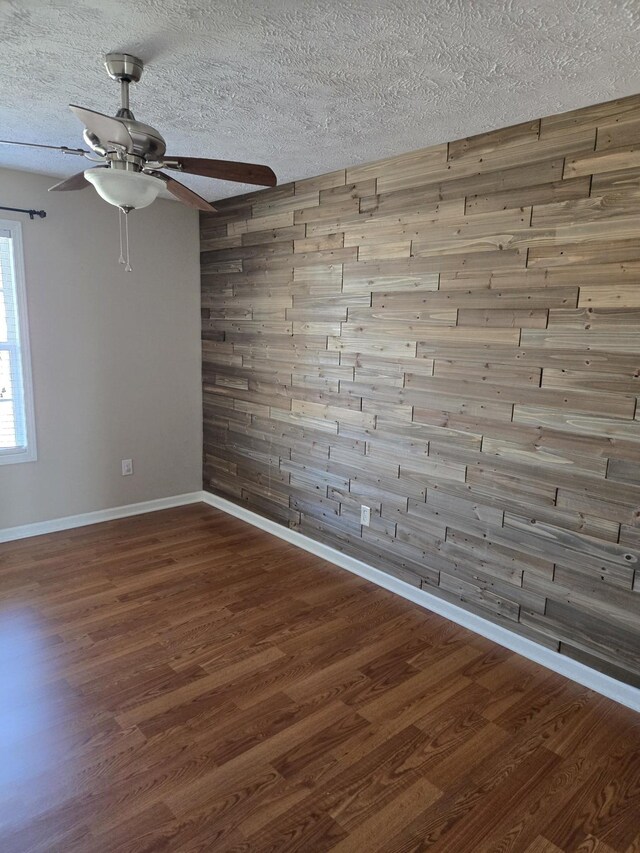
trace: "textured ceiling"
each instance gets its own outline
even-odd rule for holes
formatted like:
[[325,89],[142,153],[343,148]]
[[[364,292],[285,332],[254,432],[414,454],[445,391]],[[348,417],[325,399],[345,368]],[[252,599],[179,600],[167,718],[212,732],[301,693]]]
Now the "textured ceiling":
[[[157,127],[165,135],[170,153],[263,162],[273,166],[280,183],[640,91],[640,64],[638,60],[639,0],[377,0],[136,0],[5,0],[0,5],[0,84],[0,137],[73,146],[81,144],[81,127],[66,106],[70,102],[111,113],[117,108],[118,88],[102,69],[102,53],[123,50],[138,54],[147,64],[141,83],[132,88],[132,107],[138,118]],[[83,168],[79,157],[0,146],[0,165],[65,176]],[[246,192],[247,186],[196,179],[184,179],[208,199]]]

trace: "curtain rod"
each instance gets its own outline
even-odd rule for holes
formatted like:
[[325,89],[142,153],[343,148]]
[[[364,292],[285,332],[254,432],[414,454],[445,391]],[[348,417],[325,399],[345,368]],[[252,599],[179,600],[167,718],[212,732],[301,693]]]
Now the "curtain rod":
[[25,213],[29,214],[30,219],[33,220],[36,216],[41,218],[45,218],[47,214],[45,210],[25,209],[12,207],[8,207],[0,206],[0,210]]

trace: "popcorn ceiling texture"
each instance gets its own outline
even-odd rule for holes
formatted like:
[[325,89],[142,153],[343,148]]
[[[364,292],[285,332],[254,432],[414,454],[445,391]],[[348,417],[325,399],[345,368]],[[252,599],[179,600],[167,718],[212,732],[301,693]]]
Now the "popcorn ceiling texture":
[[[62,0],[44,5],[40,0],[8,0],[0,9],[2,99],[0,103],[1,138],[74,146],[81,144],[81,127],[66,106],[72,102],[112,114],[118,106],[118,88],[102,68],[102,53],[119,50],[138,53],[148,64],[141,83],[131,91],[135,116],[157,127],[166,138],[169,153],[263,162],[273,167],[282,183],[640,91],[638,52],[640,5],[636,0],[433,0],[347,0],[223,0],[214,4],[205,0]],[[0,146],[0,165],[66,177],[84,167],[79,157]],[[250,189],[242,185],[189,178],[184,181],[210,199],[235,195]]]

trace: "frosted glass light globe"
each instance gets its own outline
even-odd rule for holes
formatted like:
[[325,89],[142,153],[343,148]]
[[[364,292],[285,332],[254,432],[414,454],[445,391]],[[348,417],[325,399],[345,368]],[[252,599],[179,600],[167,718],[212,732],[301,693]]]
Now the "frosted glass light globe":
[[163,181],[150,175],[139,172],[127,171],[123,169],[101,168],[93,168],[85,171],[84,176],[95,188],[98,194],[107,202],[120,208],[129,209],[139,209],[150,205],[156,198],[165,185]]

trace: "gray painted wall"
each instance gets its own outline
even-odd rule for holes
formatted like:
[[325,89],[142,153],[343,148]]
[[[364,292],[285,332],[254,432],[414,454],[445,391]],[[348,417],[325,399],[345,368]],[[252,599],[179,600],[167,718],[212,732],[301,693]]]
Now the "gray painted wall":
[[[46,193],[55,178],[0,169],[0,205],[47,209],[47,219],[30,222],[28,216],[0,211],[0,217],[22,220],[35,401],[38,457],[36,462],[0,466],[0,528],[40,521],[196,490],[201,487],[201,395],[200,388],[198,212],[171,201],[157,200],[151,207],[130,215],[132,274],[125,274],[118,263],[119,247],[117,211],[90,190],[70,193]],[[121,477],[121,458],[134,459],[134,476]]]

